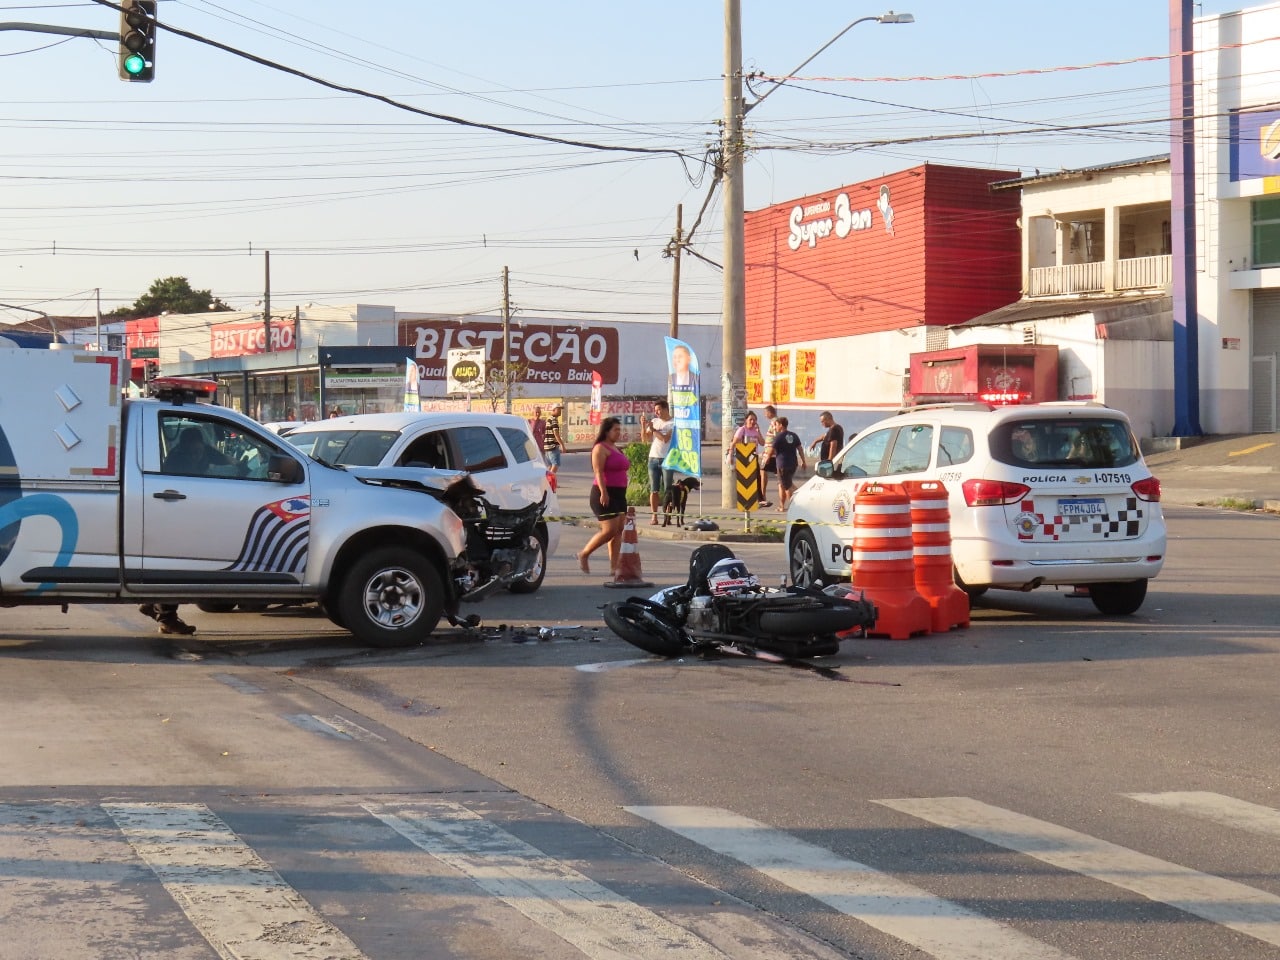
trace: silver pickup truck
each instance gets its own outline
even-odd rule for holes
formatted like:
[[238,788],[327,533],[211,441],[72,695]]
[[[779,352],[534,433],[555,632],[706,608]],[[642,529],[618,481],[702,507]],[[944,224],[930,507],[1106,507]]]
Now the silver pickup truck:
[[407,479],[404,470],[330,467],[309,458],[282,439],[236,411],[197,401],[214,388],[208,381],[169,377],[153,381],[150,398],[127,399],[122,395],[122,357],[78,350],[0,349],[0,606],[84,603],[319,602],[330,617],[367,645],[392,646],[421,642],[446,615],[454,623],[475,622],[458,617],[459,602],[481,592],[474,558],[467,559],[468,523],[444,502],[451,477],[442,471],[421,471]]

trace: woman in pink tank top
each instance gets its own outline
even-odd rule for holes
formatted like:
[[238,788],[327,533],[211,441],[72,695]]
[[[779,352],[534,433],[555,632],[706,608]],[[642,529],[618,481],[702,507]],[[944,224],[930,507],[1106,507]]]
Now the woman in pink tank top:
[[580,568],[584,573],[590,573],[588,557],[597,549],[607,544],[612,576],[616,575],[627,508],[626,499],[630,462],[628,458],[617,446],[622,434],[621,421],[616,417],[608,417],[603,420],[591,453],[593,481],[589,496],[589,505],[601,528],[588,542],[578,557]]

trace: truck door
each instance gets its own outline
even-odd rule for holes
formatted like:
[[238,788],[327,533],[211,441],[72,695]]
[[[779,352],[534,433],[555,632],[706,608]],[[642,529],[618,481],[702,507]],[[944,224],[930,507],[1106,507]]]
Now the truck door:
[[135,530],[137,553],[127,565],[129,580],[153,586],[183,584],[280,587],[285,596],[304,581],[309,539],[310,496],[308,483],[284,484],[267,476],[270,456],[288,452],[286,445],[250,431],[240,423],[192,405],[170,408],[159,407],[144,423],[141,496],[131,504],[141,517],[140,534]]

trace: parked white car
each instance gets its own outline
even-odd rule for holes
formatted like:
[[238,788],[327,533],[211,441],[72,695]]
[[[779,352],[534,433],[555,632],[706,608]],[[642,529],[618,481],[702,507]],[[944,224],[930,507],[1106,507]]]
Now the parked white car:
[[1126,415],[1097,403],[1062,402],[1000,407],[974,403],[921,406],[877,422],[855,436],[833,461],[819,462],[816,474],[797,491],[788,508],[786,542],[791,577],[799,584],[850,578],[853,558],[853,515],[857,492],[870,481],[941,480],[948,492],[955,580],[974,597],[989,588],[1028,590],[1044,585],[1067,585],[1087,591],[1096,608],[1109,616],[1135,613],[1145,599],[1148,581],[1161,571],[1166,549],[1166,528],[1160,504],[1160,484],[1147,468]]
[[[547,497],[547,516],[557,517],[561,514],[557,497],[550,487],[539,445],[534,441],[527,421],[515,415],[460,411],[437,411],[350,415],[300,425],[285,436],[288,441],[314,458],[336,466],[371,466],[417,468],[468,472],[485,492],[486,499],[503,509],[518,509]],[[545,576],[546,558],[555,554],[560,538],[560,523],[553,521],[540,524],[537,534],[543,554],[527,577],[512,584],[511,592],[524,593],[536,591]]]

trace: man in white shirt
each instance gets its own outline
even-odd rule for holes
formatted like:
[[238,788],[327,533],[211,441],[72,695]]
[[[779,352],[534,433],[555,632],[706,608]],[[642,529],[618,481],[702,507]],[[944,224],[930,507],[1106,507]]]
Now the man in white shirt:
[[650,486],[651,525],[658,525],[660,507],[662,496],[671,487],[673,471],[661,467],[670,447],[673,428],[669,405],[666,400],[657,400],[654,405],[655,416],[651,418],[642,417],[642,440],[650,440],[648,463]]

